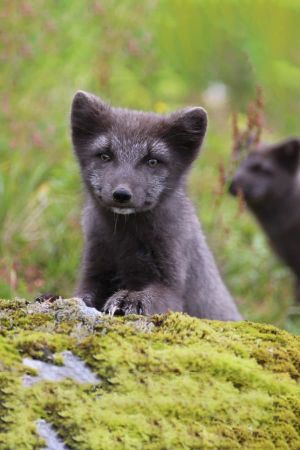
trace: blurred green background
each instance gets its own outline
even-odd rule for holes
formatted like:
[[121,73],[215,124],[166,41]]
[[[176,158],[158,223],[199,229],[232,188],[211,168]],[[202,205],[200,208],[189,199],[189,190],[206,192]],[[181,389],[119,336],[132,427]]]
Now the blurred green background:
[[78,88],[94,92],[115,105],[165,112],[187,105],[202,105],[208,110],[210,125],[203,151],[190,177],[190,190],[224,277],[247,319],[270,322],[298,333],[300,329],[300,316],[289,314],[289,308],[293,299],[291,278],[288,272],[273,256],[260,229],[247,211],[241,211],[236,200],[221,192],[219,164],[228,161],[231,150],[231,111],[240,111],[242,122],[249,102],[255,95],[255,85],[262,85],[266,106],[266,137],[274,140],[292,134],[299,134],[300,100],[300,0],[144,0],[73,1],[59,0],[2,0],[0,8],[0,90],[1,94],[0,175],[0,297],[24,296],[30,298],[47,291],[71,295],[79,264],[82,241],[80,226],[80,209],[82,202],[82,187],[77,166],[72,153],[69,134],[69,108],[74,93]]

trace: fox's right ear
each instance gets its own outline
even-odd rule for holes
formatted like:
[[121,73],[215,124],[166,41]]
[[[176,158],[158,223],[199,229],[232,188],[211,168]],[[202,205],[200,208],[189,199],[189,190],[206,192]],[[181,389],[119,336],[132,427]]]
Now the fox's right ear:
[[277,144],[270,148],[270,151],[275,159],[279,165],[293,175],[298,170],[300,162],[300,138],[293,138],[293,137]]
[[84,91],[78,91],[75,95],[72,103],[71,112],[71,127],[73,144],[85,142],[90,138],[107,130],[109,126],[110,112],[110,107],[98,97]]
[[170,116],[170,126],[166,129],[165,138],[174,149],[177,150],[180,157],[187,164],[191,163],[196,157],[199,151],[207,129],[207,113],[202,107],[191,107],[177,111]]

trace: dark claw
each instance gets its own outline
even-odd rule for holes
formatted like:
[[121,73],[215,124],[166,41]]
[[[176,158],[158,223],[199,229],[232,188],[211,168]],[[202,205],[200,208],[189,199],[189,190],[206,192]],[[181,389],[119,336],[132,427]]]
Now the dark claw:
[[142,302],[138,302],[137,309],[139,315],[143,315],[144,313],[144,308]]

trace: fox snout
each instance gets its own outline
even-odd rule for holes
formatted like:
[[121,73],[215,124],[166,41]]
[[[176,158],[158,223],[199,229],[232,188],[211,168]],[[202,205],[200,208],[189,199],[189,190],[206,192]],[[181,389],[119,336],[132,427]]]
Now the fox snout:
[[112,198],[112,202],[110,202],[110,208],[114,213],[127,215],[136,212],[136,206],[133,200],[133,193],[129,187],[123,185],[119,185],[113,188],[111,194]]
[[117,186],[119,187],[115,188],[112,194],[113,200],[117,203],[123,204],[127,204],[131,199],[132,198],[132,194],[129,188],[128,188],[121,186]]
[[237,196],[240,189],[238,186],[238,184],[235,179],[232,179],[232,180],[229,185],[228,189],[229,193],[233,196]]

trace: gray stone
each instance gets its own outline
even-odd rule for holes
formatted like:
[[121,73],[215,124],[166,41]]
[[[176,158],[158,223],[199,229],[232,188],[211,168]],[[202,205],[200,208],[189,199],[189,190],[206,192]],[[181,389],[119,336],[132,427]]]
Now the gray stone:
[[56,382],[64,379],[69,378],[80,384],[96,384],[101,381],[80,358],[76,356],[70,351],[66,351],[62,353],[64,364],[61,366],[30,358],[23,358],[23,364],[37,371],[38,375],[34,376],[26,375],[23,378],[23,384],[29,387],[39,381],[43,380]]

